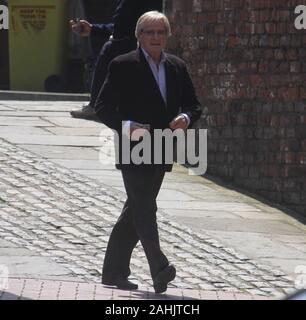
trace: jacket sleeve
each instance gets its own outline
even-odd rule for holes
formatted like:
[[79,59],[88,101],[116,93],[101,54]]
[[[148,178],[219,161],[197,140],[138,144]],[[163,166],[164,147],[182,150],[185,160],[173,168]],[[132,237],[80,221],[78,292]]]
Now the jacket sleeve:
[[190,122],[189,127],[192,127],[195,122],[201,117],[202,112],[200,103],[198,100],[192,81],[188,72],[187,69],[186,65],[184,64],[182,69],[183,85],[183,94],[182,113],[184,113],[188,115],[190,119]]
[[115,60],[110,63],[108,73],[103,86],[100,91],[95,106],[95,111],[97,116],[105,125],[114,130],[116,130],[119,135],[121,134],[122,126],[122,121],[129,120],[124,118],[120,111],[120,99],[121,85],[120,80],[122,75],[122,71],[120,69],[120,64]]
[[110,24],[93,24],[92,27],[91,32],[91,36],[108,38],[113,34],[114,28],[114,24],[112,23],[108,23]]

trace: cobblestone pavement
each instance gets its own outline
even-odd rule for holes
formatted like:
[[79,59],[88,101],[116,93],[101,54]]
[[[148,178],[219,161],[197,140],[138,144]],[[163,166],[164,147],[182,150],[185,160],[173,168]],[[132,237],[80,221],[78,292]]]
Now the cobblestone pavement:
[[75,300],[272,300],[272,298],[231,292],[215,291],[169,288],[166,294],[155,294],[151,288],[141,287],[135,291],[125,291],[108,287],[107,288],[97,284],[93,283],[70,281],[55,281],[32,279],[11,279],[9,281],[9,290],[0,291],[0,300]]
[[[0,139],[0,233],[2,238],[49,257],[70,270],[77,276],[87,281],[100,282],[101,268],[107,243],[111,229],[119,214],[126,196],[121,192],[62,167]],[[280,295],[293,291],[293,280],[280,271],[252,260],[202,233],[197,233],[171,220],[167,215],[160,211],[158,215],[161,245],[165,253],[178,269],[177,277],[171,286],[175,288],[230,292],[257,295]],[[132,273],[143,286],[151,285],[148,266],[143,250],[139,245],[134,252],[131,264]]]

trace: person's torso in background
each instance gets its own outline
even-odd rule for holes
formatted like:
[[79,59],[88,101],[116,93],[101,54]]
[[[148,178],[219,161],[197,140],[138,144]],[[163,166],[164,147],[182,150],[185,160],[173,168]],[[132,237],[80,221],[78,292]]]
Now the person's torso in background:
[[136,24],[140,16],[146,12],[156,10],[162,12],[162,7],[163,0],[117,0],[117,7],[115,11],[113,20],[114,22],[114,38],[119,39],[127,37],[134,37],[135,33]]

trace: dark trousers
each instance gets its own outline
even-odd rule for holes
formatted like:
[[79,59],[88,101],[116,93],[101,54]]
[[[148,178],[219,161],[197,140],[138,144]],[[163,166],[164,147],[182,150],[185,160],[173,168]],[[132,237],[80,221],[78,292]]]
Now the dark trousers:
[[124,54],[136,49],[137,43],[135,39],[126,38],[121,40],[111,40],[105,43],[101,50],[96,63],[92,81],[90,107],[94,108],[96,100],[107,75],[109,63],[116,57],[120,55]]
[[169,264],[168,260],[161,250],[160,246],[156,216],[157,207],[156,201],[165,173],[164,168],[156,166],[151,166],[147,168],[140,167],[132,168],[122,168],[122,174],[127,195],[127,199],[124,206],[121,214],[113,229],[109,240],[104,262],[102,274],[102,278],[106,279],[127,278],[130,274],[130,270],[129,266],[132,252],[139,240],[143,246],[149,265],[152,279],[164,268]]

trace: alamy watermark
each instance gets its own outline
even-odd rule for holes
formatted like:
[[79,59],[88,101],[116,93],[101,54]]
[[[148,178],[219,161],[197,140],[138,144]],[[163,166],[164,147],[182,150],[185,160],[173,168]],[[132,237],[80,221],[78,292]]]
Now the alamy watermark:
[[[155,129],[151,131],[140,129],[136,129],[131,134],[124,132],[120,135],[114,130],[114,140],[106,139],[102,132],[100,136],[100,140],[103,144],[100,149],[99,158],[101,164],[111,164],[115,160],[116,164],[121,164],[125,165],[134,164],[136,165],[147,164],[161,165],[159,164],[171,165],[174,161],[179,164],[186,165],[189,167],[189,175],[204,175],[207,169],[207,129],[189,129],[185,131],[181,129],[172,130],[170,129]],[[120,142],[120,136],[123,137]],[[137,141],[137,144],[132,142]]]
[[4,5],[0,5],[0,30],[5,29],[3,30],[8,30],[9,28],[9,12],[8,7]]
[[295,281],[295,285],[296,289],[305,289],[306,291],[306,265],[299,265],[295,267],[295,272],[297,275]]
[[7,290],[9,287],[9,270],[7,266],[5,265],[0,265],[0,291]]
[[294,24],[296,29],[300,30],[302,29],[306,29],[306,6],[304,5],[298,5],[295,9],[295,14],[299,14],[296,18]]
[[[299,14],[298,15],[295,20],[294,24],[296,29],[300,30],[302,29],[306,29],[306,5],[298,5],[295,9],[295,14]],[[0,30],[4,29],[7,30],[9,29],[9,12],[8,7],[4,5],[0,5]]]

